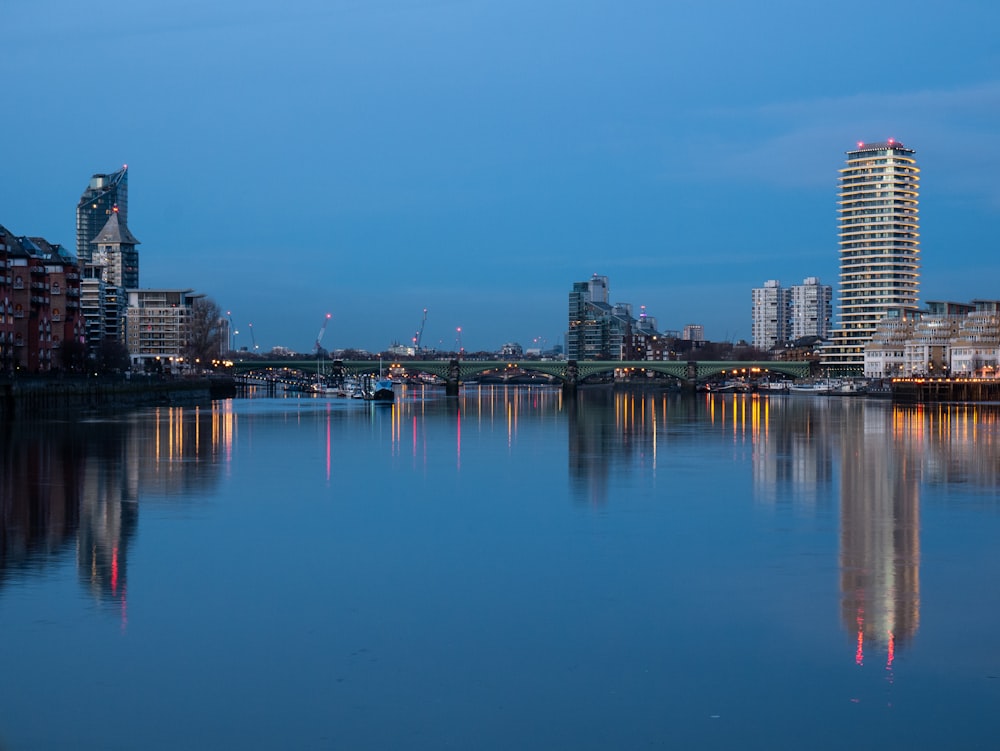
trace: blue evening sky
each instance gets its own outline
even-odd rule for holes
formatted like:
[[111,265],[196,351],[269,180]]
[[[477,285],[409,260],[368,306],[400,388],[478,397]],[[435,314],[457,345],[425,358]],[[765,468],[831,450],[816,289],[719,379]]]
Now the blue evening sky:
[[129,165],[129,227],[140,240],[141,287],[193,288],[214,298],[242,330],[251,321],[262,350],[278,344],[308,352],[326,312],[334,314],[323,345],[378,350],[410,340],[428,308],[424,344],[452,350],[459,325],[466,350],[495,349],[507,341],[562,343],[570,285],[596,272],[609,276],[612,300],[645,307],[664,329],[700,322],[711,340],[750,338],[750,289],[774,277],[788,286],[812,275],[837,285],[837,172],[855,142],[895,138],[916,150],[922,172],[922,299],[1000,298],[1000,179],[1000,5],[993,0],[942,3],[703,0],[282,0],[115,0],[91,5],[74,0],[7,0],[0,11],[5,49],[0,64],[4,101],[2,223],[17,234],[38,235],[75,249],[75,205],[91,175]]

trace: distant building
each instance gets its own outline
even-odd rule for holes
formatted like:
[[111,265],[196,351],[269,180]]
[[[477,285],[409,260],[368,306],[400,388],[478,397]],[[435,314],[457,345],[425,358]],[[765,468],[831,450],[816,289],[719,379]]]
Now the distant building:
[[917,310],[919,286],[919,171],[912,150],[891,139],[880,143],[859,143],[856,149],[847,152],[846,166],[840,172],[839,214],[840,272],[838,307],[839,322],[824,353],[822,364],[835,371],[859,371],[863,368],[865,346],[875,334],[877,325],[890,309]]
[[605,320],[610,314],[608,277],[599,275],[595,273],[590,280],[574,283],[569,294],[568,309],[568,330],[566,338],[567,359],[577,360],[606,358],[610,352],[609,340],[610,336]]
[[122,222],[126,222],[128,213],[128,189],[127,166],[123,166],[121,170],[108,174],[96,174],[92,176],[78,203],[76,214],[77,246],[76,253],[81,264],[90,262],[97,250],[96,238],[109,219],[116,206]]
[[512,342],[510,343],[506,343],[502,345],[500,355],[505,358],[520,359],[524,354],[523,347],[518,343]]
[[646,315],[644,307],[639,318],[634,317],[632,305],[628,303],[610,304],[608,277],[595,274],[590,280],[574,283],[569,295],[568,314],[568,330],[566,336],[566,358],[572,360],[638,360],[649,359],[657,349],[652,343],[661,339],[656,329],[656,319]]
[[789,335],[792,342],[808,337],[816,337],[822,340],[828,339],[831,331],[832,313],[832,286],[821,284],[819,277],[806,277],[801,284],[790,287],[789,302]]
[[758,349],[769,350],[776,346],[785,344],[789,338],[789,290],[782,288],[778,280],[767,280],[763,287],[752,289],[752,345]]
[[688,324],[683,329],[681,338],[686,341],[699,342],[705,342],[704,327],[698,324]]
[[752,289],[752,344],[756,349],[771,350],[807,338],[825,339],[829,335],[832,310],[832,288],[828,285],[822,285],[818,277],[807,277],[802,284],[783,288],[778,280],[768,280],[763,287]]

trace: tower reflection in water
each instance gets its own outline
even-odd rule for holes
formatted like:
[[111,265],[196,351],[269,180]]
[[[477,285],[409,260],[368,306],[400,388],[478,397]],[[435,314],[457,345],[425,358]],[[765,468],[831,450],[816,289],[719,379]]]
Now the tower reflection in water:
[[839,437],[841,449],[840,535],[841,611],[844,627],[856,635],[855,661],[859,666],[876,653],[880,662],[891,669],[897,649],[910,642],[918,629],[920,617],[920,458],[923,451],[923,422],[919,415],[908,414],[900,409],[861,409],[852,404],[844,408]]
[[858,664],[873,663],[891,669],[898,651],[912,642],[919,628],[921,608],[920,489],[923,484],[963,483],[990,491],[1000,485],[1000,462],[996,462],[1000,410],[994,406],[958,405],[908,406],[857,398],[731,395],[684,398],[608,392],[567,402],[570,475],[580,494],[592,502],[607,503],[615,463],[631,462],[645,471],[665,472],[678,442],[675,430],[686,423],[723,438],[739,452],[747,450],[753,466],[754,498],[764,504],[791,503],[803,510],[820,511],[821,499],[839,496],[839,560],[842,626],[850,636],[852,657]]
[[191,490],[210,490],[216,482],[220,465],[229,460],[237,420],[227,401],[208,408],[164,408],[120,418],[59,422],[24,421],[3,423],[0,441],[0,585],[59,564],[74,554],[81,582],[97,601],[120,608],[123,625],[127,622],[128,552],[137,527],[139,501],[145,496],[182,497]]

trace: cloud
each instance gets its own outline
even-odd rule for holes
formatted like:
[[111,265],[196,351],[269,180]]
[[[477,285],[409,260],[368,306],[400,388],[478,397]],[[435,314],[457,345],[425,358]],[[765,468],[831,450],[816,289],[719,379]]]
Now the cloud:
[[752,107],[715,109],[699,115],[721,123],[735,125],[724,132],[716,132],[709,138],[692,140],[686,153],[698,156],[683,169],[685,179],[697,180],[724,174],[728,179],[783,188],[829,189],[831,170],[841,166],[831,147],[847,151],[858,141],[896,138],[917,151],[921,167],[934,169],[935,188],[978,198],[994,208],[1000,208],[1000,186],[993,177],[1000,168],[1000,140],[995,137],[1000,117],[1000,81],[988,81],[965,86],[886,93],[872,92],[844,96],[769,103]]

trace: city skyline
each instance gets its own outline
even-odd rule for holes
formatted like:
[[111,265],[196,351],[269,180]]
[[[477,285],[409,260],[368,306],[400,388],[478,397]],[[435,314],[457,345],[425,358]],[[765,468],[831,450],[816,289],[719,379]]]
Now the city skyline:
[[[69,247],[75,244],[74,208],[89,177],[129,166],[128,228],[143,240],[141,287],[194,288],[215,299],[242,332],[250,321],[262,350],[277,345],[308,352],[326,313],[334,315],[323,345],[378,350],[410,341],[428,308],[424,344],[453,350],[458,326],[465,350],[498,349],[504,342],[562,344],[567,286],[596,272],[611,278],[613,299],[653,311],[664,330],[699,322],[710,340],[751,340],[748,291],[765,279],[837,278],[838,256],[834,177],[854,143],[897,139],[918,149],[922,173],[920,300],[991,298],[1000,263],[992,252],[1000,201],[992,175],[1000,165],[1000,148],[993,137],[1000,114],[1000,54],[990,32],[1000,10],[982,1],[964,13],[892,2],[879,6],[878,17],[895,18],[916,54],[891,75],[879,75],[869,59],[843,57],[843,29],[850,24],[852,43],[868,49],[885,43],[885,29],[860,2],[822,9],[781,2],[762,10],[737,3],[692,7],[598,3],[587,6],[392,1],[377,8],[346,3],[145,6],[114,2],[98,17],[77,4],[53,0],[6,10],[9,56],[3,63],[8,101],[22,110],[52,115],[10,120],[4,226]],[[118,63],[105,70],[107,96],[77,78],[110,33]]]

